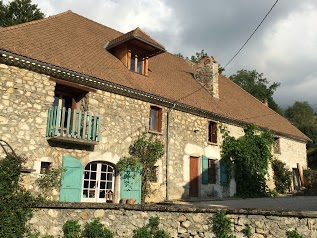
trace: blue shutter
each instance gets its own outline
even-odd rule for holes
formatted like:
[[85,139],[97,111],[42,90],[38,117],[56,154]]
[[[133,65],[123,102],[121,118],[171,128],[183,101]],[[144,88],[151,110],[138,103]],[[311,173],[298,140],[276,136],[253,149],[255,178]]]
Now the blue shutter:
[[202,157],[202,184],[208,184],[208,159],[204,154]]
[[141,203],[141,181],[142,183],[141,169],[138,171],[131,171],[128,167],[125,171],[121,172],[121,185],[120,198],[136,199],[136,203],[139,204]]
[[220,184],[223,186],[227,186],[228,184],[228,178],[226,165],[221,159],[220,161]]
[[81,200],[82,182],[83,171],[83,167],[80,161],[76,159],[69,156],[64,156],[62,167],[63,169],[61,182],[60,197],[60,201],[69,202],[80,202]]

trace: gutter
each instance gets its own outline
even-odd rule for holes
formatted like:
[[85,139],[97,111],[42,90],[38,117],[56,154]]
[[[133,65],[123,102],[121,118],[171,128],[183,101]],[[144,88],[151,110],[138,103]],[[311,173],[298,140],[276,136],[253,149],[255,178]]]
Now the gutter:
[[[68,81],[84,85],[93,88],[114,93],[136,99],[157,104],[163,106],[170,108],[172,107],[176,110],[189,113],[195,115],[204,117],[234,125],[243,126],[251,124],[240,120],[231,118],[196,107],[165,98],[149,93],[111,82],[105,80],[80,73],[47,63],[20,55],[4,50],[0,50],[0,63],[5,63],[5,64],[19,67],[31,70],[35,72],[62,79]],[[270,130],[272,133],[298,141],[307,143],[309,140],[298,137],[285,133],[273,130]],[[261,129],[268,129],[268,128],[257,126]]]

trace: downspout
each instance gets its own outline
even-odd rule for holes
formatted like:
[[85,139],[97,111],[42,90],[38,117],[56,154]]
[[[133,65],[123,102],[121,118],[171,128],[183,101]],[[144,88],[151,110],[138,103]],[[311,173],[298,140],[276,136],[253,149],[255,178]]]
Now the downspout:
[[169,195],[169,135],[170,137],[169,133],[170,119],[170,114],[175,107],[177,105],[174,103],[172,107],[169,109],[168,109],[167,113],[166,130],[166,201],[168,201],[170,200]]

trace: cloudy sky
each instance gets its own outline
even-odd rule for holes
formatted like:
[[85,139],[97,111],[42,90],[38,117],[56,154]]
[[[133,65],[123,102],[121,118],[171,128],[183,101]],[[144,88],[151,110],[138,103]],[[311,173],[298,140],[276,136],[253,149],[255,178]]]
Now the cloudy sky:
[[[138,26],[165,46],[170,53],[181,53],[185,56],[190,56],[204,49],[209,55],[213,55],[221,65],[225,66],[254,30],[272,6],[276,0],[199,0],[193,1],[183,0],[52,0],[33,0],[47,16],[53,15],[70,9],[79,14],[125,33]],[[261,73],[271,82],[280,82],[281,84],[274,96],[278,104],[284,108],[290,105],[295,101],[308,101],[317,110],[317,0],[279,0],[275,7],[260,28],[242,51],[227,67],[225,73],[228,77],[239,69],[256,70]]]

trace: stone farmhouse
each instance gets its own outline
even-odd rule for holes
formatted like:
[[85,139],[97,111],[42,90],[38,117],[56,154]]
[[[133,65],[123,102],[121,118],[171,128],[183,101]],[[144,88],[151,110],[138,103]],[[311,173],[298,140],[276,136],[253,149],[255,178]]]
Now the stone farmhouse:
[[226,126],[233,136],[238,137],[243,135],[243,126],[249,123],[254,123],[261,128],[269,128],[275,134],[274,157],[283,161],[294,171],[295,185],[301,169],[306,167],[306,143],[309,139],[289,122],[225,77],[218,73],[218,64],[212,57],[205,57],[196,66],[166,51],[164,46],[138,28],[124,34],[69,11],[40,20],[0,29],[0,139],[7,141],[14,149],[16,153],[27,158],[24,180],[24,184],[28,189],[35,190],[34,180],[54,167],[66,168],[62,177],[60,191],[53,191],[53,195],[61,201],[86,202],[118,202],[123,198],[134,198],[140,203],[140,180],[137,176],[129,180],[117,171],[117,163],[120,158],[128,155],[128,147],[141,133],[151,133],[161,138],[165,146],[166,153],[153,168],[153,178],[152,185],[154,192],[149,201],[159,201],[179,199],[189,197],[223,197],[235,195],[235,180],[226,181],[226,171],[221,164],[221,147],[222,137],[219,129],[220,125]]

